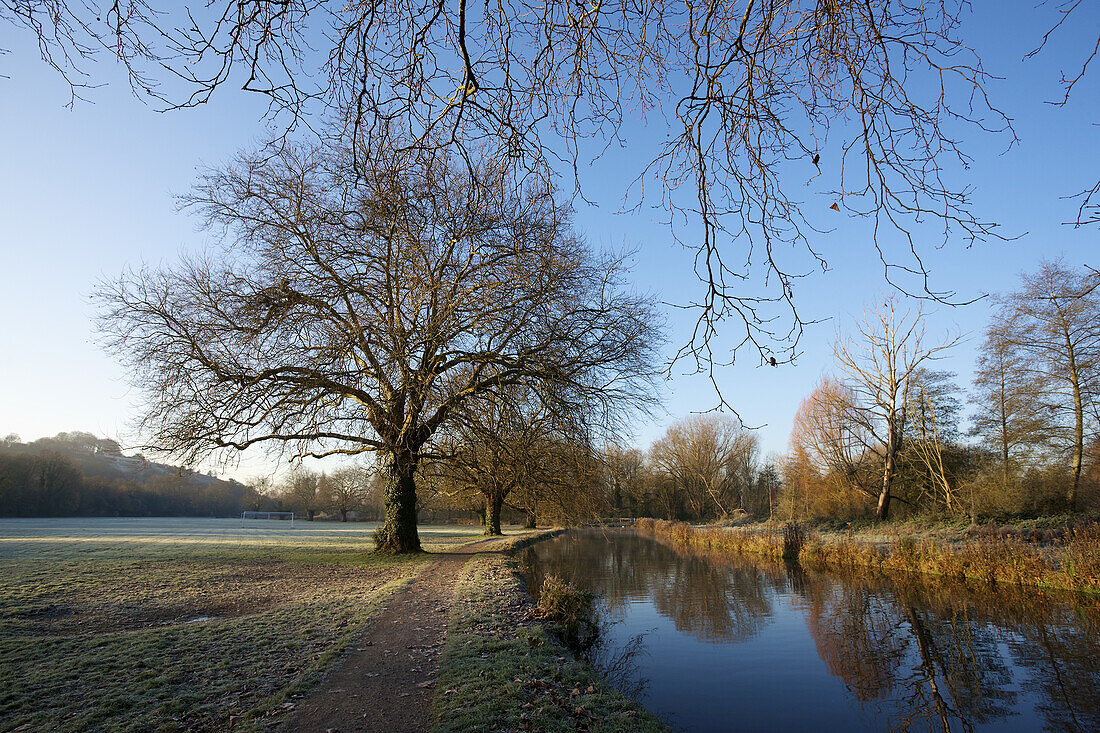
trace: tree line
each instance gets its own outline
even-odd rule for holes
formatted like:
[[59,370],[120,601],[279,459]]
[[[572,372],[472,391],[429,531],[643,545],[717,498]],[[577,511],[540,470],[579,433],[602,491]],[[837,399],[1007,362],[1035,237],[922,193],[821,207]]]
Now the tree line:
[[780,475],[777,465],[762,459],[758,436],[727,414],[714,413],[693,416],[675,423],[646,451],[614,444],[605,445],[601,453],[601,488],[610,514],[617,516],[646,516],[697,522],[748,516],[769,517],[780,497]]
[[[789,516],[890,518],[894,512],[956,515],[1029,514],[1074,512],[1094,506],[1100,469],[1100,300],[1096,291],[1100,279],[1092,269],[1076,269],[1061,262],[1044,262],[1036,272],[1022,275],[1018,289],[994,297],[991,317],[979,345],[972,389],[967,393],[959,387],[954,374],[934,368],[936,359],[958,343],[959,336],[930,341],[920,309],[905,311],[892,298],[871,309],[850,335],[838,338],[835,351],[836,373],[824,376],[798,409],[783,467],[782,511]],[[970,407],[969,427],[963,425],[964,404]]]
[[226,481],[172,466],[150,463],[141,455],[124,457],[117,442],[81,432],[71,432],[24,444],[12,433],[0,441],[0,516],[13,517],[99,516],[234,516],[247,509],[262,510],[274,509],[273,501],[252,487],[233,481]]
[[1100,488],[1100,274],[1089,268],[1076,269],[1060,261],[1043,263],[1036,272],[1022,275],[1018,289],[995,296],[991,316],[978,348],[972,388],[965,392],[953,373],[935,368],[939,359],[963,342],[960,333],[931,337],[921,307],[908,308],[890,296],[871,307],[847,334],[838,334],[834,348],[835,371],[824,375],[795,414],[787,453],[772,461],[761,461],[758,438],[735,419],[721,414],[698,415],[675,424],[647,450],[610,445],[600,453],[600,495],[607,513],[629,516],[648,516],[689,521],[713,521],[739,516],[815,519],[888,518],[919,515],[986,517],[1074,513],[1096,508]]

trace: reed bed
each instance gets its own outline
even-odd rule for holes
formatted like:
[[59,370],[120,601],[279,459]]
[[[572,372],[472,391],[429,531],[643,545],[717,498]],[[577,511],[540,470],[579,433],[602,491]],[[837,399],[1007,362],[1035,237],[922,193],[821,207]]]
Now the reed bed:
[[[1017,585],[1095,593],[1100,591],[1100,523],[1066,528],[1046,542],[1029,541],[1012,532],[980,531],[957,543],[948,543],[917,536],[901,536],[889,542],[875,543],[847,533],[818,533],[790,523],[781,527],[695,527],[686,523],[643,518],[636,521],[636,528],[662,536],[677,544],[706,551],[765,558],[773,561],[795,560],[805,566],[822,569],[893,574],[926,574],[974,583]],[[800,548],[795,552],[793,545],[800,539]]]

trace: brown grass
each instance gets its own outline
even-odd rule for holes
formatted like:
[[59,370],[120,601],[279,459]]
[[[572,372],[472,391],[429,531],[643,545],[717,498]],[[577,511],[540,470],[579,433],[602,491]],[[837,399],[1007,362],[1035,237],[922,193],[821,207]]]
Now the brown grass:
[[766,558],[772,560],[795,559],[809,567],[838,570],[861,570],[890,574],[924,574],[989,585],[999,584],[1090,592],[1100,592],[1100,523],[1064,529],[1045,545],[1027,540],[1017,533],[991,531],[979,532],[957,544],[936,541],[928,537],[901,535],[888,543],[876,544],[842,533],[806,533],[799,553],[793,553],[786,528],[695,528],[688,523],[647,519],[637,519],[636,528],[658,534],[680,545],[708,551]]

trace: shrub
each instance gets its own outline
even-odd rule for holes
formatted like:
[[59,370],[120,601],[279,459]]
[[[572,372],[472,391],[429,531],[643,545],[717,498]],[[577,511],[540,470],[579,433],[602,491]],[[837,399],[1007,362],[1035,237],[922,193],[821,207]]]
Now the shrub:
[[596,618],[593,594],[553,575],[546,575],[540,590],[536,611],[537,615],[551,626],[565,645],[576,652],[584,652],[593,646],[597,639],[599,628]]
[[798,522],[792,521],[787,521],[783,527],[783,551],[782,556],[784,560],[791,561],[797,561],[806,539],[806,533],[804,529]]

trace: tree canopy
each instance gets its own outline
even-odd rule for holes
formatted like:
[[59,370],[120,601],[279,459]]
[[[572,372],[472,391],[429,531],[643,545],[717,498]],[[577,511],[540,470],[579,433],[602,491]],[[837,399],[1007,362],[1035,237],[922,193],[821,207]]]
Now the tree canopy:
[[[629,146],[637,166],[622,206],[657,203],[676,238],[696,252],[695,267],[705,287],[685,304],[699,309],[699,325],[682,353],[706,364],[729,357],[710,342],[722,330],[736,349],[749,345],[764,360],[793,358],[804,322],[795,306],[798,278],[828,260],[815,235],[830,224],[818,216],[832,207],[873,223],[869,256],[881,260],[887,279],[912,292],[948,300],[927,280],[923,249],[945,241],[967,242],[997,235],[995,225],[975,210],[964,172],[971,161],[963,144],[970,133],[1004,132],[1007,144],[1015,140],[1008,117],[997,109],[986,90],[991,78],[964,31],[965,2],[711,0],[700,3],[637,3],[615,0],[585,5],[508,0],[494,5],[457,0],[371,2],[224,0],[165,10],[150,0],[111,4],[104,12],[80,3],[32,1],[0,3],[3,20],[30,29],[45,60],[66,75],[76,96],[95,80],[86,75],[88,57],[102,51],[124,62],[134,89],[172,108],[205,104],[227,83],[266,96],[278,129],[323,128],[321,121],[338,116],[372,150],[385,140],[392,123],[410,131],[409,146],[447,149],[472,161],[486,150],[512,167],[516,187],[534,179],[571,181],[575,195],[592,189],[586,166],[614,146]],[[1045,37],[1036,33],[1037,54],[1083,3],[1060,5]],[[1078,222],[1094,220],[1096,187],[1082,192]],[[1097,53],[1086,51],[1081,68],[1063,77],[1067,99]],[[807,200],[803,185],[812,181],[818,194]]]

